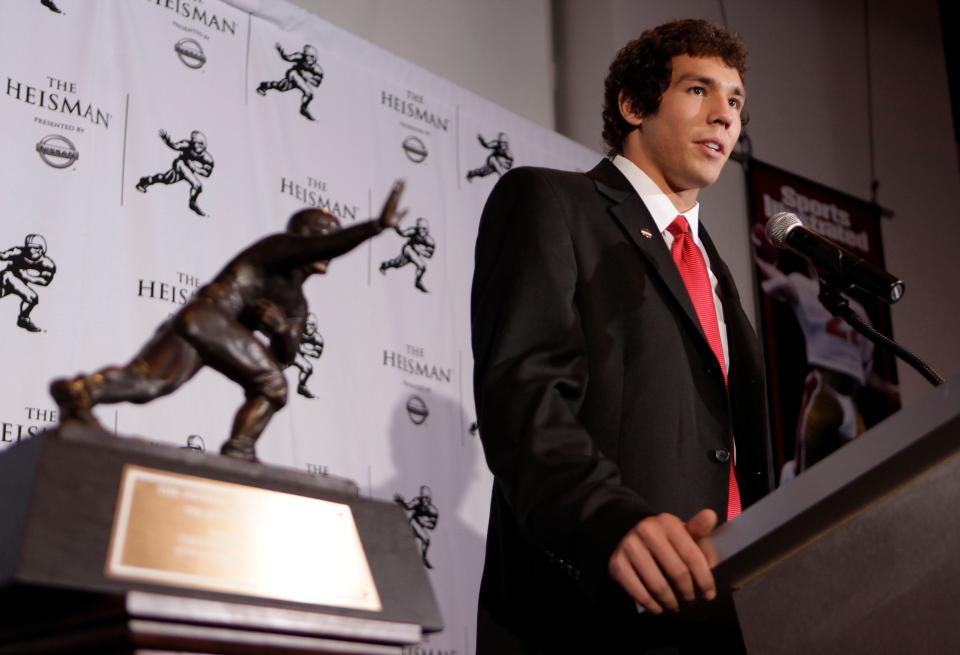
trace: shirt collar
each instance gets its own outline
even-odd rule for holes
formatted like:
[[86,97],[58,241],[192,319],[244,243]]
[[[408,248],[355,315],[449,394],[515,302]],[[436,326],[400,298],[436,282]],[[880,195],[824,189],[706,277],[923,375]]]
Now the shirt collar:
[[[672,202],[667,196],[645,172],[633,162],[627,158],[618,154],[613,158],[612,162],[623,174],[640,197],[650,213],[658,229],[663,234],[679,213]],[[699,230],[699,201],[694,206],[682,214],[688,223],[695,242],[700,243]]]

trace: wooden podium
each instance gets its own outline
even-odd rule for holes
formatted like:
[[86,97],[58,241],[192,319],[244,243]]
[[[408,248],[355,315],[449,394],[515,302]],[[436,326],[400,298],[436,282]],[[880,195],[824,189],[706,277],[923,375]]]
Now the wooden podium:
[[753,506],[717,531],[715,541],[721,560],[715,571],[719,584],[732,593],[749,655],[772,655],[802,653],[857,655],[920,653],[927,655],[960,653],[960,379],[936,388],[930,395],[895,414]]
[[0,653],[181,653],[230,654],[299,653],[397,654],[421,641],[423,633],[442,629],[441,616],[404,511],[395,504],[361,498],[352,482],[111,436],[75,422],[42,434],[0,453]]

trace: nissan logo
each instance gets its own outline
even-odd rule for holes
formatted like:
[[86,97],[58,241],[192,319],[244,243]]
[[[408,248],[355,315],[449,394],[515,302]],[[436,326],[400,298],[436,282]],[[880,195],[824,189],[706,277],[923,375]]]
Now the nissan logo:
[[54,168],[61,169],[67,168],[74,164],[79,157],[79,153],[73,143],[65,137],[60,135],[48,135],[36,144],[36,150],[43,161],[50,166]]

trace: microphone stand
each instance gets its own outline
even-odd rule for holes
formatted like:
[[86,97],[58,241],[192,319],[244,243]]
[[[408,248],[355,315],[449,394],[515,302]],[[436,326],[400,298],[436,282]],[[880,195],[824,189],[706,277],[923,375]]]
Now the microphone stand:
[[933,385],[938,386],[943,384],[944,380],[936,371],[917,356],[893,340],[885,336],[870,325],[851,308],[847,299],[840,291],[837,285],[821,274],[819,280],[819,300],[833,315],[841,318],[876,345],[889,348],[894,354],[912,367]]

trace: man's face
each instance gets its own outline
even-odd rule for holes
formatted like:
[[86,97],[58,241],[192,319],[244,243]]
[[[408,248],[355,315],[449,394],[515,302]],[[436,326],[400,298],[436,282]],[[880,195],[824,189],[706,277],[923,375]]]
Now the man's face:
[[716,180],[735,146],[741,130],[741,112],[745,98],[742,80],[737,70],[728,66],[719,57],[694,57],[683,55],[673,58],[671,81],[655,114],[646,116],[632,114],[621,104],[625,119],[640,126],[626,138],[624,154],[640,166],[662,189],[673,193],[692,206],[699,191]]
[[43,248],[39,246],[34,245],[30,245],[26,247],[27,253],[27,259],[30,261],[37,261],[43,256],[44,252]]

